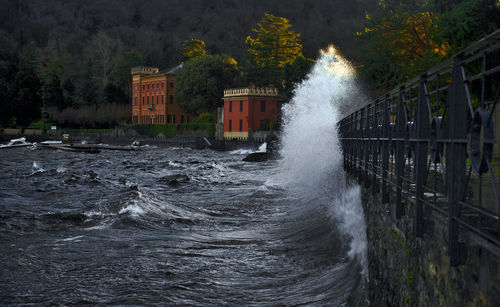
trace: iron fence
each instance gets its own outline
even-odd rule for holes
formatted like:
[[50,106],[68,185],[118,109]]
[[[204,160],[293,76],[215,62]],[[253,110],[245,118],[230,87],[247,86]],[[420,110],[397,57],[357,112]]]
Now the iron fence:
[[500,31],[496,31],[420,76],[391,91],[343,119],[339,123],[340,138],[343,149],[345,169],[356,177],[374,193],[381,193],[382,202],[392,204],[392,214],[396,220],[406,215],[413,223],[413,230],[416,236],[421,237],[429,230],[429,219],[432,215],[447,223],[450,263],[456,266],[463,262],[463,238],[467,236],[496,255],[500,257],[500,109],[495,107],[500,101]]

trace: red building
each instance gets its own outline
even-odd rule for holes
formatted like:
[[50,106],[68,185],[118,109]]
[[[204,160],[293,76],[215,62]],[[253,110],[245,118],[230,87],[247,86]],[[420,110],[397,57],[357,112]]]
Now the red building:
[[131,69],[132,81],[132,123],[137,124],[155,124],[178,123],[189,123],[194,119],[191,115],[183,112],[175,102],[174,97],[174,92],[176,84],[176,72],[182,68],[182,64],[174,68],[161,71],[154,67],[135,67]]
[[264,88],[251,87],[247,88],[228,89],[224,90],[224,118],[223,123],[224,138],[251,138],[256,131],[264,131],[269,130],[271,122],[275,121],[279,110],[281,97],[276,88]]

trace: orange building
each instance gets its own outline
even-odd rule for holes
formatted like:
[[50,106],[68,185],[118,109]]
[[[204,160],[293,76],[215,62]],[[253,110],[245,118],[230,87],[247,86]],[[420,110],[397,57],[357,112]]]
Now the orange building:
[[132,81],[132,124],[155,124],[178,123],[190,123],[193,119],[191,115],[182,111],[174,100],[174,92],[176,84],[176,72],[182,68],[182,64],[173,68],[162,71],[154,67],[135,67],[131,69]]
[[242,138],[246,139],[253,136],[255,131],[269,130],[269,124],[277,119],[282,97],[278,93],[277,88],[269,88],[247,87],[249,88],[226,89],[224,92],[223,134],[224,138]]

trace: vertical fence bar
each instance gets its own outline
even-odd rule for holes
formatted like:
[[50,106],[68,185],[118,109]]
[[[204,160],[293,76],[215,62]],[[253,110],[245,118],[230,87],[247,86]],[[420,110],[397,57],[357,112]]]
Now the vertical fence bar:
[[364,156],[364,185],[365,187],[369,187],[371,183],[370,184],[369,167],[370,159],[372,147],[372,144],[371,139],[372,141],[371,133],[370,116],[371,108],[372,107],[368,106],[364,109],[366,109],[365,114],[365,118],[364,123],[365,121],[364,140],[365,145]]
[[384,138],[382,146],[382,202],[387,204],[390,200],[390,194],[388,182],[389,152],[389,147],[390,143],[389,136],[390,132],[389,115],[388,95],[384,98],[383,107],[383,112],[382,137]]
[[378,115],[377,111],[378,107],[378,101],[377,99],[373,105],[371,121],[372,154],[372,193],[374,194],[378,192],[377,171],[378,161],[379,143],[379,139],[378,120],[377,122]]
[[358,112],[357,121],[357,129],[358,127],[357,134],[358,141],[357,160],[357,172],[358,180],[361,184],[363,181],[363,169],[362,164],[364,144],[363,137],[363,116],[364,110],[362,109]]
[[416,191],[416,201],[415,232],[416,236],[421,237],[424,233],[424,213],[423,208],[424,186],[427,176],[428,145],[430,118],[430,114],[428,101],[426,84],[427,80],[427,74],[421,75],[417,102],[416,123],[415,121],[416,129],[416,136],[417,142],[415,148],[415,155]]
[[396,194],[395,213],[395,217],[399,218],[404,215],[404,209],[402,197],[402,189],[404,173],[405,162],[404,151],[405,136],[407,121],[405,106],[404,91],[404,86],[402,86],[399,91],[399,95],[398,99],[395,131],[396,139],[396,158],[395,162],[396,180]]
[[458,220],[460,208],[459,202],[463,194],[465,175],[465,171],[467,143],[463,142],[467,135],[467,121],[468,105],[465,85],[461,71],[461,67],[464,63],[461,56],[459,55],[454,58],[452,73],[452,81],[449,88],[447,104],[448,108],[447,131],[449,138],[446,148],[446,180],[448,200],[448,218],[450,265],[455,266],[461,264],[461,255],[459,241],[459,227]]

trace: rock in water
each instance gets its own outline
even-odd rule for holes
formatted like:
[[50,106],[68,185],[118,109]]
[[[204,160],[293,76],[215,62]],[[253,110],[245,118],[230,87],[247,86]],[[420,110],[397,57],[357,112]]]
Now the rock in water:
[[269,157],[268,153],[264,152],[256,152],[250,154],[242,160],[248,162],[261,162],[266,161],[270,158]]
[[161,181],[168,183],[168,185],[172,186],[176,186],[182,183],[188,182],[189,181],[189,177],[187,175],[181,174],[174,174],[176,175],[171,175],[162,177],[160,180]]

